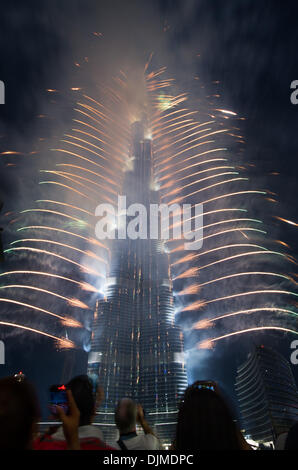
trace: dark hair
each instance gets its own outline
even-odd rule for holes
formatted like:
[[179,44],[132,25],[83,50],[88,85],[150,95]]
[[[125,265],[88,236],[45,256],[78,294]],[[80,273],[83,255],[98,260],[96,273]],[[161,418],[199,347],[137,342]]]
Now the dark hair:
[[34,388],[27,380],[19,382],[13,377],[8,377],[0,380],[0,449],[29,449],[33,438],[33,427],[35,422],[37,422],[40,416],[40,410],[36,394]]
[[229,408],[220,394],[212,390],[197,388],[195,384],[186,389],[185,393],[180,405],[176,432],[175,449],[179,451],[192,450],[240,450],[239,432]]
[[87,375],[81,375],[75,377],[66,385],[67,389],[70,389],[80,413],[80,421],[79,426],[87,425],[91,424],[91,420],[93,415],[95,411],[95,397],[93,393],[93,385],[91,381]]
[[137,405],[132,399],[128,398],[122,398],[117,404],[115,412],[115,423],[121,434],[122,433],[127,433],[131,431],[135,428],[136,424],[137,414]]
[[285,444],[285,450],[298,450],[298,423],[295,423],[290,429],[287,436]]

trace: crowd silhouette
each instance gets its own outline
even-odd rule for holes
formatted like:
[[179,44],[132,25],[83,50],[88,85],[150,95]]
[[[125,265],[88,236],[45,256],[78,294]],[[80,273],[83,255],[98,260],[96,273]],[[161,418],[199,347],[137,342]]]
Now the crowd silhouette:
[[[59,423],[40,434],[38,425],[41,414],[37,394],[32,384],[25,378],[7,377],[0,380],[0,449],[5,450],[120,450],[163,450],[161,442],[146,420],[142,406],[130,398],[125,397],[118,402],[115,409],[115,423],[119,433],[119,439],[110,445],[106,444],[100,427],[93,424],[96,412],[104,397],[102,387],[98,387],[95,393],[92,383],[86,374],[74,378],[65,386],[67,399],[67,410],[60,406],[55,406],[55,416]],[[204,382],[196,382],[185,390],[179,406],[176,435],[170,449],[178,452],[210,450],[253,450],[244,438],[225,399],[224,399],[217,386],[204,386]],[[298,423],[280,440],[279,449],[298,450]],[[137,424],[142,428],[142,432],[137,433]]]

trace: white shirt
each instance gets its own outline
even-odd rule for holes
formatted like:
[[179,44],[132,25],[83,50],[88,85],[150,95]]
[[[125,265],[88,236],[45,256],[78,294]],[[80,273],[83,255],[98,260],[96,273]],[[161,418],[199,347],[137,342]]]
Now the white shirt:
[[[83,425],[85,426],[80,426],[78,429],[79,439],[88,438],[96,438],[102,440],[100,441],[104,441],[102,432],[99,428],[98,426],[90,425]],[[58,427],[60,428],[50,437],[55,440],[65,440],[65,438],[62,427]]]
[[283,450],[285,449],[285,445],[288,434],[289,433],[285,432],[281,434],[277,437],[275,444],[275,450]]
[[[151,434],[141,434],[134,437],[127,439],[123,440],[125,446],[130,450],[160,450],[160,445],[159,441],[156,437]],[[112,444],[112,447],[114,447],[117,449],[121,449],[119,445],[116,442]]]

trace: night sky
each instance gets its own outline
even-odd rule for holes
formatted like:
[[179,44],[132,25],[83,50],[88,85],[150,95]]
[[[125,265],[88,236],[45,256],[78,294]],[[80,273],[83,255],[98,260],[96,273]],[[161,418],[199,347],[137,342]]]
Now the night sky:
[[[244,156],[245,160],[256,165],[251,171],[250,177],[278,195],[275,215],[297,222],[296,198],[297,194],[297,141],[298,107],[290,103],[290,83],[298,77],[297,44],[297,24],[298,6],[296,1],[249,0],[121,1],[66,0],[46,2],[24,1],[1,2],[0,78],[6,85],[6,104],[0,106],[0,153],[10,149],[27,155],[32,149],[41,153],[52,137],[61,134],[70,115],[74,98],[66,91],[73,86],[83,86],[95,93],[96,82],[106,78],[126,64],[144,64],[152,50],[158,64],[167,66],[181,88],[191,92],[195,100],[197,85],[193,76],[199,76],[208,94],[214,91],[213,81],[219,81],[220,107],[233,110],[247,119],[241,124],[246,143]],[[6,339],[6,366],[0,365],[0,377],[22,370],[37,385],[43,406],[47,400],[47,390],[50,384],[61,379],[66,353],[54,351],[50,341],[18,336]],[[290,343],[293,338],[274,333],[265,333],[220,343],[213,352],[204,352],[189,371],[189,379],[216,379],[232,397],[236,368],[244,359],[253,346],[261,343],[276,348],[286,357],[290,357]],[[0,198],[4,203],[3,211],[18,211],[26,199],[32,198],[37,175],[36,156],[0,156]],[[296,227],[271,219],[272,228],[291,248],[290,253],[295,256],[298,250]],[[83,373],[86,369],[87,353],[77,350],[72,373]],[[5,246],[12,236],[4,217],[0,223],[4,229],[3,240]],[[60,94],[54,101],[46,92],[47,88],[58,89]],[[83,63],[88,56],[88,68],[80,69],[73,62]],[[293,366],[294,374],[298,382],[298,366]],[[44,120],[37,118],[41,113],[49,116]],[[93,36],[93,31],[103,33],[102,37]]]

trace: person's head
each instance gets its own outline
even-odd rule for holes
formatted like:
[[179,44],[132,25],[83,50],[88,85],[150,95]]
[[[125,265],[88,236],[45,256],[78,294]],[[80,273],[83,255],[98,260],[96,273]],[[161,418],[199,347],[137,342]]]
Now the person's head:
[[233,417],[226,403],[219,393],[210,389],[198,388],[195,384],[186,389],[179,409],[175,443],[176,450],[217,450],[240,449],[240,444],[239,431],[233,419]]
[[136,431],[137,413],[137,405],[132,399],[128,398],[122,398],[118,403],[115,412],[115,423],[121,435],[123,434]]
[[285,450],[298,450],[298,422],[292,426],[289,431],[286,439],[285,446]]
[[32,443],[38,420],[40,416],[40,410],[36,394],[32,385],[27,381],[17,381],[14,377],[0,378],[0,449],[31,449]]
[[79,426],[82,426],[91,424],[95,410],[95,397],[93,391],[93,385],[91,381],[87,375],[81,375],[76,377],[75,377],[66,385],[67,389],[71,390],[73,397],[80,412],[80,421]]

